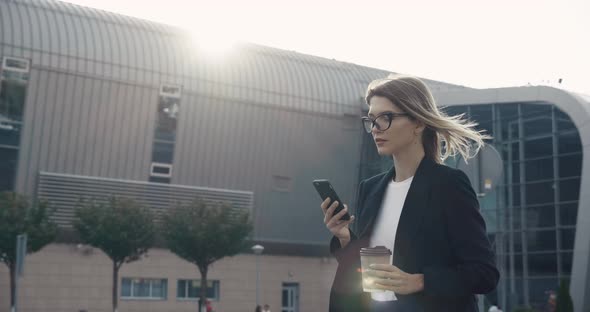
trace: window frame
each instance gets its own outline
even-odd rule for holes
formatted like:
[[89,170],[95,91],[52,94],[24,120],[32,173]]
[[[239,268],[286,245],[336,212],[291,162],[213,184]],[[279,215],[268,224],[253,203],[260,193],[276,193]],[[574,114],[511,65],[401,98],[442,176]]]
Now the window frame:
[[[15,57],[5,56],[2,59],[1,69],[2,71],[6,70],[9,71],[22,73],[26,73],[26,74],[30,72],[30,62],[28,59]],[[26,65],[25,69],[18,68],[14,67],[8,65],[8,60],[12,60],[22,62],[24,62]]]
[[[165,163],[152,162],[150,168],[150,176],[154,177],[158,177],[171,178],[172,174],[173,166],[174,165]],[[166,168],[170,171],[169,172],[168,174],[164,173],[153,172],[155,167]]]
[[[179,301],[198,301],[201,296],[195,297],[189,297],[189,290],[188,288],[189,282],[196,282],[200,285],[201,279],[178,279],[176,284],[177,288],[176,295],[176,299]],[[214,298],[207,298],[208,300],[218,302],[220,301],[220,280],[207,280],[207,282],[211,282],[215,294]],[[178,297],[178,291],[179,285],[181,281],[185,281],[185,287],[184,291],[185,297]]]
[[[128,277],[121,277],[121,284],[120,291],[119,295],[121,300],[140,300],[161,301],[166,301],[168,298],[168,278],[150,278]],[[146,297],[142,296],[134,296],[133,288],[134,280],[139,280],[149,281],[149,296]],[[163,283],[165,292],[162,297],[154,297],[152,292],[153,287],[152,282],[155,281],[159,281]],[[130,280],[130,296],[123,296],[123,284],[124,280]]]

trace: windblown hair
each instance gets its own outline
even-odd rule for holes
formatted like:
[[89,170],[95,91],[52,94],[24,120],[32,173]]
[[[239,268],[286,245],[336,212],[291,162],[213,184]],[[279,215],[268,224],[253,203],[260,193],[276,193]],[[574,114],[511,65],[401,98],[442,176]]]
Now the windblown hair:
[[365,99],[368,106],[372,97],[377,96],[384,97],[388,99],[415,120],[422,122],[425,126],[422,137],[422,142],[426,156],[438,163],[442,163],[446,158],[460,154],[465,161],[474,156],[485,145],[484,140],[492,138],[475,128],[477,123],[466,120],[463,114],[455,116],[450,116],[439,110],[429,89],[423,81],[415,77],[403,75],[391,75],[387,78],[374,80],[368,86]]

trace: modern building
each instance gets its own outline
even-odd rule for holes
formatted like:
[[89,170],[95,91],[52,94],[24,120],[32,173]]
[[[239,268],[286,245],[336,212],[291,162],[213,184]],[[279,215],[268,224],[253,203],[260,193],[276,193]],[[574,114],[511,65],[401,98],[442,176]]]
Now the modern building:
[[[51,0],[0,0],[0,55],[2,59],[0,97],[0,190],[12,190],[48,201],[57,209],[53,217],[64,232],[70,231],[78,198],[117,195],[131,197],[154,210],[166,210],[176,202],[199,197],[232,202],[234,208],[250,210],[255,226],[254,240],[266,248],[260,259],[260,300],[278,311],[326,311],[329,291],[336,265],[326,250],[329,236],[322,223],[319,201],[310,181],[317,178],[329,178],[345,202],[353,202],[359,180],[391,164],[377,157],[358,119],[364,112],[363,94],[369,81],[387,76],[387,71],[250,44],[239,45],[222,60],[214,59],[191,44],[189,35],[173,27]],[[588,157],[590,103],[585,99],[558,89],[537,87],[479,90],[428,80],[437,100],[450,112],[465,112],[495,136],[493,144],[501,152],[505,165],[505,180],[495,195],[482,198],[482,211],[488,222],[491,237],[497,244],[504,275],[497,291],[487,299],[507,305],[534,305],[543,301],[544,290],[553,289],[561,277],[570,280],[577,311],[590,308],[589,247],[580,237],[589,237],[590,225],[588,185],[589,168],[581,166]],[[25,311],[110,311],[110,263],[101,251],[75,243],[75,234],[27,257],[18,302]],[[199,271],[164,248],[154,248],[143,260],[123,266],[120,276],[120,311],[193,311],[198,292]],[[216,311],[237,311],[253,309],[256,303],[256,255],[243,254],[214,263],[207,291]],[[8,276],[6,268],[0,266],[0,302],[8,302]],[[6,303],[0,311],[9,311]]]
[[466,90],[458,94],[452,93],[438,95],[439,105],[447,105],[449,113],[467,113],[471,118],[480,122],[480,127],[493,135],[492,143],[500,153],[504,162],[504,180],[490,196],[481,200],[482,208],[489,217],[492,233],[498,246],[497,253],[504,277],[497,293],[498,301],[507,306],[527,306],[540,307],[546,304],[548,290],[556,291],[561,280],[569,282],[576,311],[587,311],[590,307],[590,276],[587,269],[590,264],[590,246],[588,241],[590,225],[590,167],[590,97],[547,87],[522,87],[484,90]]

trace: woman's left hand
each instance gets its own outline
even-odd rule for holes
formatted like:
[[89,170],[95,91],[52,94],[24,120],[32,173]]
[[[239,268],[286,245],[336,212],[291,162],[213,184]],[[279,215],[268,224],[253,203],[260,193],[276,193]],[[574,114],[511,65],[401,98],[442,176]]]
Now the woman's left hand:
[[375,277],[374,284],[374,288],[393,291],[397,294],[405,295],[419,292],[424,289],[424,274],[410,274],[403,271],[395,266],[388,264],[373,264],[369,266],[371,270],[369,274]]

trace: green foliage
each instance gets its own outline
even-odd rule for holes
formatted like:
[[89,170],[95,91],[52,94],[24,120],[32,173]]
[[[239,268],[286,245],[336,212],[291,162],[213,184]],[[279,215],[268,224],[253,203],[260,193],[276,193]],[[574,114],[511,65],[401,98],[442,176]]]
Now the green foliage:
[[106,204],[91,201],[81,205],[76,212],[78,219],[73,225],[79,233],[83,242],[100,249],[111,258],[118,268],[124,263],[136,261],[153,246],[155,239],[155,227],[151,213],[131,199],[111,197]]
[[[201,289],[206,290],[208,266],[214,262],[227,256],[232,256],[246,249],[247,240],[253,229],[248,212],[238,212],[229,205],[211,203],[197,198],[188,205],[179,205],[164,216],[162,231],[169,249],[180,257],[196,265],[201,273]],[[206,301],[206,292],[201,290],[200,302],[201,308]]]
[[253,229],[248,212],[238,212],[232,209],[229,205],[210,203],[197,198],[188,205],[180,205],[171,210],[164,218],[163,227],[163,234],[169,249],[182,258],[198,266],[200,270],[206,269],[212,263],[227,256],[232,256],[246,249],[247,240]]
[[55,240],[57,233],[57,227],[49,218],[50,213],[49,206],[47,202],[32,203],[28,197],[12,192],[2,192],[0,195],[0,260],[10,267],[16,260],[16,239],[17,235],[26,233],[28,237],[27,240],[27,253],[32,253],[38,251],[48,244]]
[[569,287],[568,283],[564,280],[562,280],[557,294],[556,303],[556,312],[572,312],[574,311],[573,306],[573,302],[569,292]]

